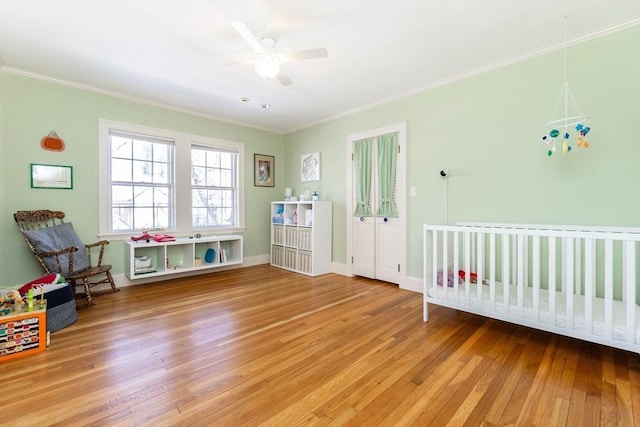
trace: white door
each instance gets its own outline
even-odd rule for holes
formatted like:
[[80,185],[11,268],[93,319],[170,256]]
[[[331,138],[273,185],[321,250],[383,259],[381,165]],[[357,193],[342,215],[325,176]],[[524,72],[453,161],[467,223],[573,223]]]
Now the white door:
[[[349,172],[350,180],[350,206],[348,206],[348,246],[351,250],[351,274],[372,278],[402,285],[406,276],[406,237],[404,191],[404,148],[405,142],[404,125],[376,130],[358,135],[354,135],[349,138],[349,144],[351,163]],[[380,158],[383,154],[379,152],[378,141],[382,135],[396,134],[397,153],[395,157],[394,176],[391,194],[396,213],[389,215],[381,214],[379,208],[383,199],[389,201],[389,196],[380,188],[385,187],[383,175],[389,176],[390,170],[381,170]],[[371,156],[363,156],[355,146],[368,139],[371,152]],[[362,162],[369,164],[370,171],[366,172]],[[369,180],[368,185],[363,185],[364,180]],[[389,187],[387,182],[386,193],[389,193]]]

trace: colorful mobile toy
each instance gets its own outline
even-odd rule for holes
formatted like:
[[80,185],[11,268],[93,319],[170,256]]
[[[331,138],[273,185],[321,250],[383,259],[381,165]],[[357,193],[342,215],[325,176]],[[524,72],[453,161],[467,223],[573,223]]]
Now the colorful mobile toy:
[[546,129],[550,129],[549,133],[541,139],[547,146],[547,156],[550,158],[555,151],[555,143],[554,139],[560,135],[559,129],[564,129],[562,148],[563,154],[568,154],[571,150],[570,140],[571,136],[568,131],[568,128],[575,125],[575,129],[579,134],[577,141],[577,147],[588,148],[589,144],[584,138],[591,129],[583,125],[589,118],[581,109],[570,88],[567,77],[567,17],[565,14],[564,19],[564,80],[550,119],[545,125]]
[[[542,137],[542,142],[547,145],[547,156],[551,157],[556,150],[555,139],[560,136],[560,131],[557,129],[553,129],[547,134]],[[590,143],[585,138],[590,131],[590,127],[587,127],[580,123],[575,126],[575,129],[578,133],[578,137],[576,143],[577,147],[588,148]],[[562,136],[564,140],[562,144],[562,152],[566,155],[573,149],[569,141],[571,136],[569,132],[565,130],[564,134]]]

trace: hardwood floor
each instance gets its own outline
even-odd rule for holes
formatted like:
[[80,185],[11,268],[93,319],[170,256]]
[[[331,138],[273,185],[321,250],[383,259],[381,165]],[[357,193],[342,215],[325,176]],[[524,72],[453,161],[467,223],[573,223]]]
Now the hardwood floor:
[[123,288],[121,292],[96,298],[94,307],[80,307],[77,323],[51,335],[51,345],[44,353],[0,363],[0,426],[62,425],[135,426],[143,425],[252,426],[349,425],[353,426],[532,425],[640,425],[640,359],[639,355],[431,305],[429,322],[422,323],[422,296],[385,283],[330,274],[312,279],[265,265],[208,275]]

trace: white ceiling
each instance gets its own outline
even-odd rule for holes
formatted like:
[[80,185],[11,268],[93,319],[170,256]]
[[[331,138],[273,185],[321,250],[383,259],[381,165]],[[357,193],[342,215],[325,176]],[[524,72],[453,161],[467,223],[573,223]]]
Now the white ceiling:
[[[400,0],[376,1],[207,1],[95,0],[59,1],[0,0],[0,64],[3,70],[37,76],[215,118],[284,133],[412,93],[560,46],[564,40],[563,15],[567,15],[567,39],[571,42],[603,32],[640,23],[640,0],[612,1],[475,0],[459,1]],[[277,41],[276,51],[287,52],[323,47],[328,48],[328,58],[287,63],[282,66],[294,84],[284,87],[276,80],[259,79],[249,61],[254,58],[251,49],[229,23],[242,20],[257,37],[268,36]],[[239,102],[242,97],[251,99],[247,103]],[[265,103],[272,105],[270,109],[260,108]]]

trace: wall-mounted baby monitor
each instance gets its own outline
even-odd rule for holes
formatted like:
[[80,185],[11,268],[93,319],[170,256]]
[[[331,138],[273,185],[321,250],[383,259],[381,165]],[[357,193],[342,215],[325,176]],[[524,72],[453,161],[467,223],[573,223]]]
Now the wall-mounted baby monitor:
[[448,170],[444,169],[441,169],[439,173],[441,178],[445,179],[449,177],[450,174],[449,174]]

